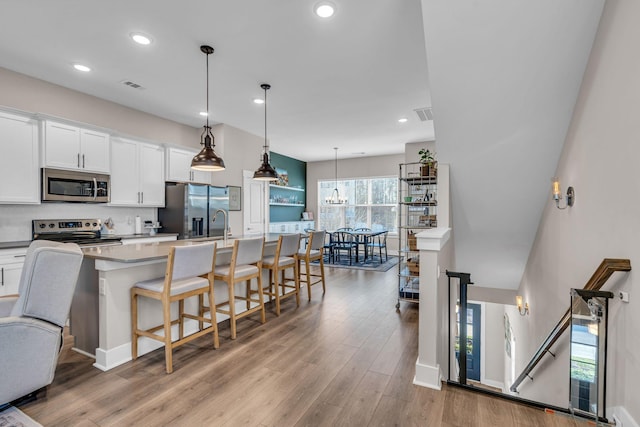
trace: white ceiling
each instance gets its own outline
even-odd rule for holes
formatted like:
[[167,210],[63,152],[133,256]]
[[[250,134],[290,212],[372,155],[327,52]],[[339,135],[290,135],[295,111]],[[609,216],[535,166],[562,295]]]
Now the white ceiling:
[[[213,45],[215,52],[210,58],[210,108],[213,122],[228,124],[260,136],[264,135],[264,109],[251,101],[262,94],[259,84],[266,81],[273,86],[268,95],[268,134],[273,151],[306,161],[333,159],[333,147],[340,147],[340,157],[402,153],[406,142],[433,140],[433,122],[420,122],[413,109],[430,106],[420,0],[334,0],[338,10],[332,18],[323,21],[313,13],[314,0],[190,0],[186,1],[128,0],[3,0],[0,16],[0,66],[18,72],[185,124],[200,127],[205,123],[199,112],[205,110],[205,56],[198,47],[203,44]],[[134,44],[128,36],[135,30],[152,35],[153,44],[146,47]],[[71,69],[74,62],[84,63],[94,70],[84,75]],[[144,86],[145,90],[136,90],[120,84],[125,79]],[[408,117],[408,123],[398,124],[399,117]]]

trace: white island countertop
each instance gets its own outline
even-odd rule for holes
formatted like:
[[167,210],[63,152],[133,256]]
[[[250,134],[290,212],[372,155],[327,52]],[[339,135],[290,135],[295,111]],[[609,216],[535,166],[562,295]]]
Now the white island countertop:
[[[222,237],[212,237],[208,238],[204,238],[147,243],[142,243],[130,245],[101,246],[82,249],[85,257],[100,260],[124,263],[134,263],[158,260],[166,260],[172,246],[183,246],[196,244],[211,241],[216,241],[219,248],[223,246]],[[264,236],[267,244],[277,242],[280,233],[258,234],[260,235],[235,236],[228,239],[226,247],[231,248],[235,240],[246,238],[252,238]]]

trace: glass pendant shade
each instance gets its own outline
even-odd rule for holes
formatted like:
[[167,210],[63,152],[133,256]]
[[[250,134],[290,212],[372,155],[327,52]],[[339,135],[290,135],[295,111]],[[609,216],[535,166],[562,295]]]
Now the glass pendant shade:
[[209,125],[209,55],[215,51],[211,46],[204,45],[200,47],[201,51],[206,54],[206,71],[207,76],[206,81],[206,97],[207,117],[200,143],[203,147],[199,153],[192,159],[191,166],[192,169],[202,171],[220,171],[225,169],[225,165],[223,159],[216,154],[214,149],[215,145],[214,138]]
[[253,179],[263,181],[278,181],[278,175],[274,168],[270,165],[269,158],[269,147],[267,137],[267,91],[271,86],[268,84],[264,83],[260,86],[264,91],[264,106],[265,118],[264,122],[265,126],[265,137],[263,158],[261,166],[257,169],[254,173]]

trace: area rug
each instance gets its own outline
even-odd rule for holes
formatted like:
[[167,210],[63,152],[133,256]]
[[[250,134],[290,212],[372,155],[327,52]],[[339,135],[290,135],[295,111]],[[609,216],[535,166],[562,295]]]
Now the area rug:
[[0,426],[5,427],[42,427],[42,425],[38,423],[17,408],[12,406],[10,406],[0,413]]
[[[398,257],[394,256],[389,256],[387,261],[381,264],[376,260],[372,262],[362,263],[354,263],[350,266],[347,257],[342,257],[342,259],[336,263],[330,262],[325,261],[325,267],[340,268],[363,270],[379,272],[385,272],[398,264]],[[315,261],[311,264],[318,264],[318,261]]]

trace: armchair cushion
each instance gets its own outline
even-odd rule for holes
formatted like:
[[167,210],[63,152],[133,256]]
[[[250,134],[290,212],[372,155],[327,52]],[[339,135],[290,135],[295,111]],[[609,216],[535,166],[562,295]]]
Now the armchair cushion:
[[41,241],[34,241],[28,250],[19,285],[19,296],[11,312],[11,316],[26,316],[41,319],[63,327],[68,316],[70,306],[81,265],[83,256],[81,249],[75,244],[69,244]]
[[62,339],[62,333],[60,328],[47,322],[36,319],[21,317],[6,317],[0,319],[0,359],[2,363],[1,371],[2,383],[0,387],[0,405],[17,399],[41,388],[51,383],[53,379]]

